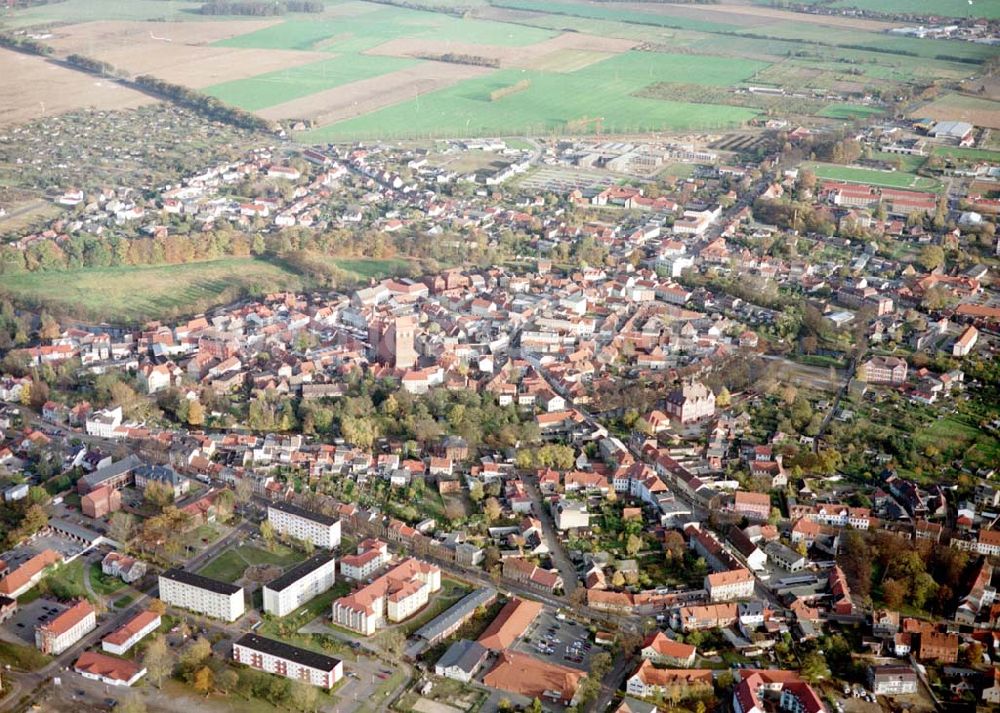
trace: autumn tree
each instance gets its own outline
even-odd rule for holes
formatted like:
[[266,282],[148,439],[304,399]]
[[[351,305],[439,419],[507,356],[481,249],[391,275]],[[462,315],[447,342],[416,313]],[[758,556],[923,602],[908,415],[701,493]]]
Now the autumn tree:
[[273,527],[269,521],[263,521],[260,526],[260,534],[266,545],[269,549],[274,547],[275,540],[275,532]]
[[485,500],[484,505],[484,513],[488,522],[494,522],[499,518],[502,512],[502,509],[498,500],[494,497],[490,497]]
[[134,516],[123,511],[116,511],[110,517],[108,533],[109,537],[125,546],[131,539],[135,531],[135,520]]
[[288,702],[289,706],[294,710],[303,711],[310,713],[316,710],[318,699],[318,693],[316,687],[299,681],[294,681],[291,685]]
[[190,402],[187,415],[187,422],[190,426],[199,427],[203,425],[205,421],[205,409],[198,399]]
[[174,665],[174,657],[163,635],[157,635],[149,644],[143,653],[142,664],[147,671],[148,679],[159,689],[163,681],[171,675]]
[[195,690],[208,696],[212,689],[214,676],[212,670],[207,666],[203,666],[195,671],[193,682],[193,686]]

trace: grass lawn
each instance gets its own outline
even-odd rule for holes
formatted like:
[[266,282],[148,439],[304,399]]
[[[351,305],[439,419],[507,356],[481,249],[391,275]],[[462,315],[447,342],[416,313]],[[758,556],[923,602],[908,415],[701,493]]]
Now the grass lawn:
[[51,659],[34,647],[17,644],[4,641],[0,641],[0,665],[8,665],[15,669],[32,671],[41,668],[47,664]]
[[919,451],[931,446],[940,449],[942,462],[960,458],[967,467],[974,469],[980,467],[993,467],[1000,462],[1000,439],[993,435],[982,431],[960,413],[936,419],[914,437]]
[[[567,74],[514,69],[502,69],[381,110],[304,133],[303,140],[317,142],[343,138],[457,136],[486,134],[507,136],[530,133],[593,133],[597,122],[584,120],[600,118],[604,132],[626,132],[666,129],[716,129],[736,127],[756,116],[757,111],[739,107],[673,101],[634,96],[636,92],[652,84],[667,82],[693,82],[725,87],[743,80],[766,65],[750,61],[735,63],[727,58],[647,52],[627,52]],[[513,86],[523,80],[531,81],[527,88],[491,102],[491,92]]]
[[270,564],[285,567],[298,563],[305,559],[304,555],[296,551],[281,545],[274,545],[274,551],[269,551],[245,544],[225,551],[199,570],[200,575],[226,582],[233,582],[240,578],[248,566],[262,564]]
[[215,85],[206,89],[205,92],[226,102],[252,111],[276,105],[341,85],[390,73],[416,64],[415,60],[393,57],[358,54],[348,54],[311,64],[298,66],[243,79]]
[[90,581],[94,591],[101,595],[107,596],[125,587],[125,583],[120,579],[116,577],[111,577],[104,574],[100,562],[93,562],[90,568]]
[[381,279],[402,272],[411,264],[411,260],[396,258],[387,259],[349,258],[331,260],[335,265],[341,269],[354,274],[365,280],[370,278]]
[[868,184],[895,188],[939,192],[942,185],[934,179],[918,176],[902,171],[893,172],[814,162],[806,162],[804,165],[812,170],[818,178]]
[[130,595],[127,595],[114,601],[113,604],[114,608],[119,609],[124,609],[134,601],[134,596]]
[[471,591],[469,587],[460,582],[446,578],[442,578],[442,588],[422,611],[416,616],[407,620],[400,626],[400,630],[408,636],[455,604],[463,597]]

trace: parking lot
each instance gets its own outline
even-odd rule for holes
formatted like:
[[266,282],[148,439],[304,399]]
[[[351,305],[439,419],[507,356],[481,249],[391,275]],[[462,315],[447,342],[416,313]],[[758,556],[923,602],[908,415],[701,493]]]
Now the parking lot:
[[5,630],[14,634],[20,639],[32,646],[35,644],[35,627],[53,619],[68,608],[56,601],[45,599],[39,599],[22,606],[4,625]]
[[78,542],[54,535],[40,535],[10,551],[2,554],[0,558],[13,570],[36,555],[47,549],[54,550],[67,559],[81,552],[86,547]]
[[596,646],[589,640],[589,633],[585,626],[568,621],[560,621],[549,610],[543,610],[535,623],[523,638],[517,642],[514,649],[551,663],[567,666],[587,671],[590,667],[590,659]]

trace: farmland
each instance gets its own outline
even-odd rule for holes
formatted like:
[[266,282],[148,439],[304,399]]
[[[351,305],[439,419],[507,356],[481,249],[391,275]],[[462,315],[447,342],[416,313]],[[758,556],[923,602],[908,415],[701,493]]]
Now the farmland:
[[[898,95],[902,86],[967,79],[994,50],[971,43],[919,39],[885,34],[890,24],[879,19],[808,14],[754,4],[683,5],[654,2],[599,3],[582,0],[475,0],[462,18],[445,12],[449,3],[435,0],[420,10],[357,0],[325,0],[322,12],[263,18],[208,17],[197,14],[195,1],[136,0],[125,9],[111,0],[69,0],[15,11],[14,26],[44,25],[51,28],[50,42],[60,56],[76,51],[106,61],[132,75],[144,73],[195,88],[278,123],[305,121],[308,129],[296,138],[326,140],[609,132],[715,130],[736,128],[761,115],[788,114],[826,124],[864,119],[883,111],[852,100],[864,94]],[[112,108],[151,101],[109,82],[96,83],[40,59],[21,63],[38,80],[13,87],[26,114],[0,118],[11,123],[33,115],[43,104],[70,109],[88,102]],[[985,98],[945,96],[922,107],[922,117],[967,118],[985,126],[996,122],[996,105]],[[776,100],[736,91],[749,85],[781,88],[809,94]],[[435,60],[448,53],[486,58],[482,65]],[[892,0],[900,5],[919,5],[918,0]],[[13,66],[13,59],[0,55],[0,64]],[[831,104],[830,95],[846,97]]]
[[950,94],[941,97],[911,112],[912,118],[926,118],[938,120],[963,120],[973,123],[978,126],[1000,129],[1000,102],[987,99],[957,94]]
[[863,183],[893,188],[927,191],[940,191],[940,183],[934,179],[919,176],[903,171],[883,171],[850,166],[844,166],[813,162],[808,162],[803,165],[813,171],[818,178]]
[[[738,81],[761,65],[748,62],[738,66],[719,58],[630,52],[593,64],[578,71],[562,75],[528,70],[501,70],[355,120],[339,123],[307,133],[306,139],[318,141],[357,136],[460,136],[481,133],[510,134],[558,131],[586,117],[601,119],[605,131],[629,131],[667,129],[724,128],[738,125],[756,115],[755,111],[737,107],[656,100],[632,95],[644,86],[664,81],[680,81],[698,76],[702,84],[723,85]],[[491,93],[526,79],[532,82],[527,89],[490,102]]]

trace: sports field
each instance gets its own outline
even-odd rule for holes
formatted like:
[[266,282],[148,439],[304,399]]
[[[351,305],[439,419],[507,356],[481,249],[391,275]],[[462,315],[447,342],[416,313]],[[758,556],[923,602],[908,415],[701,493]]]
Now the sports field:
[[846,104],[833,104],[823,109],[818,115],[829,118],[849,120],[858,119],[862,119],[883,113],[881,109],[874,107]]
[[817,177],[825,179],[862,183],[893,188],[938,192],[942,189],[940,183],[934,179],[915,175],[904,171],[885,171],[817,162],[805,162],[804,166],[813,171]]
[[[504,135],[556,132],[566,129],[578,133],[593,131],[598,118],[604,131],[623,132],[670,129],[679,130],[735,127],[757,115],[755,111],[737,107],[666,101],[633,96],[642,87],[661,82],[684,82],[697,78],[700,83],[721,86],[738,82],[764,65],[747,61],[738,65],[720,58],[640,52],[623,53],[566,75],[528,70],[501,70],[359,118],[319,128],[304,135],[307,141],[320,141],[352,137],[463,136],[484,133]],[[531,84],[525,89],[491,102],[491,93],[526,80]]]

